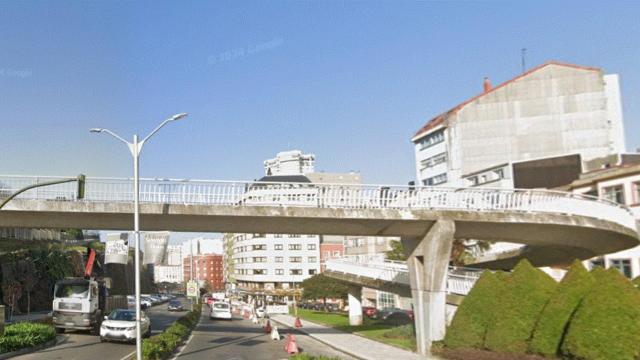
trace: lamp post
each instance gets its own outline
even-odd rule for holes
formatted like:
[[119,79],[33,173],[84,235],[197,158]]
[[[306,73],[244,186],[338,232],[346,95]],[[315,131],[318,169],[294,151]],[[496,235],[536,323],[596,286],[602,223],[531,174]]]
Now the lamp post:
[[134,176],[134,227],[135,249],[134,259],[135,265],[135,300],[136,322],[136,360],[142,360],[141,341],[141,321],[140,298],[140,260],[139,255],[140,247],[139,224],[139,157],[144,144],[151,137],[165,125],[170,122],[178,120],[187,116],[187,113],[179,113],[165,120],[161,123],[148,135],[140,141],[137,134],[133,136],[133,143],[128,142],[118,135],[108,129],[100,128],[92,128],[89,132],[96,133],[104,133],[108,134],[127,145],[128,148],[133,158]]

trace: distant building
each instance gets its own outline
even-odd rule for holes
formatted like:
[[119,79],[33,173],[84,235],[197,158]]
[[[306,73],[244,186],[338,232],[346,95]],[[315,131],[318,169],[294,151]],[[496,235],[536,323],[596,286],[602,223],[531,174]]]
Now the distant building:
[[167,248],[167,255],[166,257],[167,261],[167,265],[174,266],[181,266],[183,265],[182,256],[182,246],[180,245],[169,245]]
[[[185,257],[183,260],[183,270],[184,268],[183,278],[185,282],[191,279],[196,280],[202,287],[206,283],[208,283],[212,290],[221,290],[225,289],[223,271],[223,255],[219,254],[204,254],[202,255],[197,255]],[[191,271],[192,267],[193,263],[193,272]]]
[[183,274],[183,266],[158,265],[153,266],[154,282],[157,283],[161,283],[163,282],[180,284],[184,281]]
[[482,93],[453,107],[428,121],[411,139],[415,146],[416,174],[419,184],[429,186],[474,186],[490,182],[495,185],[508,187],[512,182],[501,181],[509,175],[504,166],[522,161],[577,154],[585,161],[615,153],[625,153],[622,110],[618,75],[613,74],[605,75],[602,69],[555,62],[547,62],[493,88],[486,79]]
[[[566,186],[557,189],[580,194],[595,196],[611,201],[628,206],[635,215],[636,220],[640,220],[640,167],[636,157],[625,155],[613,155],[605,159],[596,159],[587,166],[596,169],[583,173],[579,179]],[[607,268],[616,268],[629,278],[634,278],[640,276],[640,246],[618,252],[605,255],[585,262],[588,268],[599,266]]]
[[295,175],[310,173],[314,172],[315,155],[311,154],[304,154],[299,150],[292,150],[278,153],[275,158],[266,160],[264,161],[265,175],[268,176]]
[[336,259],[344,257],[345,247],[344,243],[345,241],[345,236],[337,236],[325,235],[320,237],[319,253],[320,257],[320,272],[324,272],[326,265],[325,266],[326,261],[332,259]]

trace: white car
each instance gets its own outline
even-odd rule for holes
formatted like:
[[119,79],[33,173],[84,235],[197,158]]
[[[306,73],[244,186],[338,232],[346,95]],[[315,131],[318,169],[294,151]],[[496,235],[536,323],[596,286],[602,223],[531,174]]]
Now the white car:
[[[100,341],[114,340],[119,341],[135,341],[136,337],[136,333],[135,310],[123,309],[117,309],[110,312],[109,316],[105,316],[100,328]],[[144,312],[141,312],[141,332],[144,338],[150,336],[151,332],[150,321]]]
[[260,307],[261,308],[256,308],[256,314],[259,318],[263,318],[265,315],[265,309]]
[[211,305],[211,309],[210,318],[213,319],[227,319],[231,320],[232,318],[231,307],[229,303],[227,302],[215,302]]

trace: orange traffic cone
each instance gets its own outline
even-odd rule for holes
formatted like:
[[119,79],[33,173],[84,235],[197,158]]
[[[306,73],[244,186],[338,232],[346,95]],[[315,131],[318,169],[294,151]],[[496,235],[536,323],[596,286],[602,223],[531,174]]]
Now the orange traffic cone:
[[265,326],[264,327],[264,331],[266,334],[270,334],[272,330],[272,328],[270,324],[270,322],[268,319],[267,322]]
[[296,317],[295,324],[293,325],[297,328],[301,328],[302,326],[302,325],[301,321],[299,317]]
[[299,350],[296,343],[295,336],[291,334],[289,336],[289,341],[288,341],[285,349],[288,355],[289,354],[290,355],[299,353]]

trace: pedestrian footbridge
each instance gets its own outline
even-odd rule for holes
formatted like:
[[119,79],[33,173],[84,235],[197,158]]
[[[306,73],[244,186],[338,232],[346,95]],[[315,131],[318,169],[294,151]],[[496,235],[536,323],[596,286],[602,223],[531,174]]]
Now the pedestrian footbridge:
[[[140,230],[163,230],[197,232],[269,233],[371,236],[400,236],[407,256],[408,279],[414,306],[418,351],[427,355],[431,341],[444,338],[448,264],[453,239],[472,239],[510,242],[528,245],[529,250],[542,249],[543,253],[553,252],[556,256],[544,257],[533,265],[541,266],[554,265],[627,249],[639,245],[635,218],[628,208],[612,202],[592,197],[556,191],[426,187],[349,184],[286,183],[160,179],[141,179],[140,184]],[[0,210],[0,227],[108,229],[119,230],[132,229],[134,188],[132,179],[90,178],[86,178],[85,197],[77,201],[75,184],[69,183],[34,189],[21,194]],[[0,199],[24,187],[56,178],[20,176],[0,176]]]

